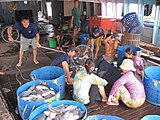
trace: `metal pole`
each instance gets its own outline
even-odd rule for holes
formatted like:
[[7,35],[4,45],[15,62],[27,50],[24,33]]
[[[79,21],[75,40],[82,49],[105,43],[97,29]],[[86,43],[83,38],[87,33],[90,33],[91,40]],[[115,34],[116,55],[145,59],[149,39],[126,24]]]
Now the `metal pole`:
[[160,20],[160,14],[159,16],[160,12],[160,6],[156,6],[156,14],[155,18],[153,31],[152,44],[156,44],[157,46],[158,42],[158,36],[159,28],[160,24],[159,26]]
[[143,23],[144,10],[144,0],[138,0],[139,7],[138,8],[138,13],[140,21]]

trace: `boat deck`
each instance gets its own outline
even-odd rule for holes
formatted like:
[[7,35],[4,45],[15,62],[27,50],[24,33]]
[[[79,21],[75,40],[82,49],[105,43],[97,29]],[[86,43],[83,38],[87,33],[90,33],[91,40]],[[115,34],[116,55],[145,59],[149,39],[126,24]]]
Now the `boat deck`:
[[[16,115],[15,110],[17,106],[16,91],[20,84],[27,83],[25,82],[30,81],[29,73],[33,70],[50,64],[52,59],[59,54],[55,53],[51,53],[47,51],[41,50],[39,50],[38,57],[39,62],[40,60],[40,64],[36,65],[35,66],[32,60],[32,55],[30,50],[29,53],[28,53],[22,67],[20,67],[20,73],[15,67],[17,60],[15,63],[11,62],[13,59],[18,60],[18,55],[10,53],[8,53],[9,55],[1,57],[0,58],[1,68],[4,68],[4,65],[12,65],[7,67],[9,68],[5,71],[5,75],[1,76],[0,77],[0,87],[2,92],[3,98],[1,96],[0,101],[1,106],[5,101],[7,104],[3,106],[5,108],[0,108],[0,115],[0,119],[5,120],[3,112],[5,110],[9,110],[8,115],[10,119],[12,118],[16,120],[20,120],[20,116]],[[150,114],[156,114],[160,115],[160,107],[151,104],[147,102],[145,102],[145,104],[139,108],[135,109],[131,109],[127,108],[121,101],[119,106],[111,106],[104,104],[106,103],[98,102],[93,102],[87,106],[88,114],[89,115],[93,115],[100,114],[117,116],[122,118],[126,120],[139,120],[144,116]],[[72,90],[70,86],[66,86],[66,93],[65,99],[71,99]],[[151,65],[153,65],[147,62],[145,64],[146,67]],[[8,63],[5,62],[7,61]]]

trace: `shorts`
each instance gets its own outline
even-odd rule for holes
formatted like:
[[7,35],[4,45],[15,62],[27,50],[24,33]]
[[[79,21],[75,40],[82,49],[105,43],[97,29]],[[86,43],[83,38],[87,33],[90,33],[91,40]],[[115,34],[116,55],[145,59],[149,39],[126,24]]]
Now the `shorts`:
[[[99,37],[95,39],[93,39],[95,44],[96,46],[100,46],[101,44],[101,42],[102,36]],[[89,39],[88,44],[89,45],[91,45],[91,41],[92,39]]]
[[74,23],[74,27],[73,25],[74,29],[82,28],[81,27],[81,23]]
[[36,48],[37,48],[36,41],[36,39],[35,38],[29,39],[30,38],[25,38],[25,37],[21,35],[21,39],[19,40],[21,40],[20,49],[23,51],[27,51],[29,49],[29,45],[31,45],[33,49]]

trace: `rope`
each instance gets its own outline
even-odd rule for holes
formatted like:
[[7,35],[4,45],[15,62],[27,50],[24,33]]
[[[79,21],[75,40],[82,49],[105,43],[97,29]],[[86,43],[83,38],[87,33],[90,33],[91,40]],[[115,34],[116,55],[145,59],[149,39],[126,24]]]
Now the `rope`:
[[[42,46],[38,47],[40,48],[53,51],[62,53],[66,53],[63,51],[62,51],[50,48]],[[4,31],[9,27],[7,26],[4,28],[3,29],[1,32],[1,35],[3,39],[5,42],[9,42],[9,40],[5,39],[4,36]],[[16,30],[17,34],[17,38],[14,40],[13,41],[13,42],[20,43],[26,43],[24,42],[18,41],[19,36],[19,32],[20,31]],[[30,43],[29,45],[31,45]]]
[[[55,49],[42,46],[38,47],[40,48],[53,51],[62,53],[66,53],[63,51],[57,50]],[[22,42],[17,40],[13,40],[14,42],[19,43],[24,43],[26,42]],[[31,45],[30,43],[29,45]]]
[[[24,78],[21,70],[16,66],[16,68],[19,72],[21,77],[23,80],[28,82],[29,81],[31,80]],[[18,80],[18,72],[16,75],[17,77],[15,78],[19,81],[18,82],[22,83]]]

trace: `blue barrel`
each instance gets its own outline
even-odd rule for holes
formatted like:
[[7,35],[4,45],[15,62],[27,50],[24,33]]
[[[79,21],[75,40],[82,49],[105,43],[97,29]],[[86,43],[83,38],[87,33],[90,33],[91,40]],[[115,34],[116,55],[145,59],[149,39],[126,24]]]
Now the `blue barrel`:
[[[82,104],[78,102],[70,100],[60,100],[62,101],[52,102],[51,105],[52,107],[56,107],[63,104],[64,105],[72,105],[76,106],[82,110],[82,112],[83,110],[85,114],[84,115],[82,119],[83,120],[87,117],[87,111],[86,107]],[[31,114],[29,118],[29,120],[36,120],[36,117],[43,113],[44,111],[48,109],[48,104],[45,104],[35,109]]]
[[42,83],[39,81],[30,81],[32,82],[28,82],[24,84],[18,88],[16,94],[17,94],[18,108],[20,115],[23,120],[28,120],[31,113],[34,109],[48,102],[57,101],[59,100],[59,96],[60,92],[59,91],[59,87],[51,82],[47,82],[49,88],[53,88],[56,92],[56,95],[53,97],[44,101],[45,100],[41,101],[38,101],[34,102],[26,101],[22,99],[21,99],[20,95],[22,92],[27,90],[32,86],[40,85]]
[[144,76],[144,82],[143,80],[145,89],[146,95],[146,100],[150,103],[155,105],[160,106],[160,67],[158,66],[151,66],[147,68],[146,68],[144,72],[145,73]]
[[160,120],[160,115],[147,115],[145,116],[140,120]]
[[80,37],[80,44],[87,45],[89,37],[89,34],[81,34]]
[[[118,48],[118,52],[117,55],[118,53],[117,60],[117,66],[119,67],[121,64],[125,56],[125,51],[127,48],[131,48],[135,51],[137,52],[137,56],[140,52],[142,50],[138,47],[134,46],[119,46]],[[138,54],[138,52],[139,52],[139,53]]]
[[60,90],[60,99],[63,99],[65,95],[65,73],[63,69],[59,67],[55,66],[44,66],[46,67],[42,67],[38,69],[34,70],[30,73],[30,76],[32,80],[40,80],[49,81],[53,82],[53,83],[58,85]]
[[95,115],[87,117],[87,119],[85,120],[125,120],[119,117],[114,116],[100,115]]
[[125,29],[128,33],[139,34],[140,34],[141,30],[142,30],[143,26],[136,13],[135,12],[131,12],[131,13],[126,14],[121,20],[122,23],[125,28]]

